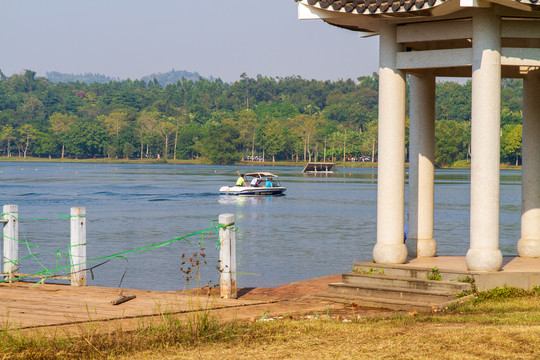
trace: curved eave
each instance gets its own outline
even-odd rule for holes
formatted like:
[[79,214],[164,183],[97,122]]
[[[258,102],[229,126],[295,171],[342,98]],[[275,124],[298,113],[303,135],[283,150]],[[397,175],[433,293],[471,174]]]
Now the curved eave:
[[433,8],[449,0],[343,0],[303,0],[302,3],[325,10],[353,14],[375,14],[396,13],[411,12]]
[[[371,33],[378,33],[378,23],[381,18],[393,18],[400,22],[406,22],[423,18],[437,18],[446,17],[477,7],[489,7],[493,5],[505,7],[515,12],[529,13],[533,17],[539,16],[540,0],[524,0],[520,1],[510,0],[347,0],[343,1],[339,0],[332,1],[324,0],[302,0],[299,4],[298,13],[299,19],[320,19],[332,25],[355,31]],[[539,6],[532,2],[538,2]]]

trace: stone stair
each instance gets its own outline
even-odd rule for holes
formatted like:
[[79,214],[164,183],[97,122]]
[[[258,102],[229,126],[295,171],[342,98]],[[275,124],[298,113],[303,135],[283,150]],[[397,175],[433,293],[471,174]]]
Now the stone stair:
[[316,295],[320,298],[336,302],[356,304],[358,306],[410,311],[415,310],[419,312],[430,312],[442,310],[450,304],[457,301],[461,301],[470,297],[458,298],[458,294],[471,289],[471,284],[464,281],[468,278],[466,273],[449,272],[442,270],[435,271],[440,276],[439,280],[428,280],[428,275],[433,274],[434,269],[404,267],[399,265],[391,265],[368,263],[359,263],[354,266],[354,273],[342,274],[342,282],[329,284],[328,290]]

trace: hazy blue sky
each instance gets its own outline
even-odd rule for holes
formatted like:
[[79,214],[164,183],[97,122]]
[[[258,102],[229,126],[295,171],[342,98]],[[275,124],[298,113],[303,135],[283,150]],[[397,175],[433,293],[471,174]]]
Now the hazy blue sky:
[[275,77],[298,75],[308,79],[333,80],[369,75],[378,69],[378,37],[361,39],[357,33],[333,27],[319,20],[297,20],[297,4],[292,0],[96,0],[0,0],[0,68],[7,76],[30,68],[42,76],[49,70],[67,73],[99,73],[111,76],[136,78],[158,72],[166,72],[172,69],[197,72],[204,76],[220,77],[225,81],[236,81],[244,71],[252,78],[258,74]]

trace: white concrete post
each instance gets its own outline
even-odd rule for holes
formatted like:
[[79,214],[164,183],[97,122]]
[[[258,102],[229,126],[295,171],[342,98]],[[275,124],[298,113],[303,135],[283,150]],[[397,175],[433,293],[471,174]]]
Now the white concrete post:
[[71,273],[70,271],[71,286],[87,286],[86,253],[86,209],[83,207],[72,207],[70,215],[71,242],[70,253]]
[[373,250],[373,259],[378,263],[405,263],[407,256],[407,249],[404,243],[404,175],[405,133],[405,75],[397,69],[396,60],[398,49],[396,26],[381,20],[380,25],[379,108],[378,153],[377,226],[377,242]]
[[220,247],[220,267],[222,271],[220,279],[220,289],[221,297],[227,299],[237,299],[236,261],[236,243],[234,227],[235,219],[235,215],[228,213],[219,215],[219,224],[228,227],[219,229]]
[[540,257],[540,146],[540,70],[530,72],[525,78],[523,86],[523,110],[522,177],[522,204],[521,227],[521,237],[518,242],[517,247],[518,255],[522,257]]
[[18,207],[17,205],[3,205],[3,220],[7,220],[3,227],[3,247],[4,245],[3,254],[3,271],[6,275],[6,279],[10,279],[14,278],[13,273],[18,272],[19,268],[18,260],[19,258],[18,254],[19,244],[18,240],[19,238],[19,230]]
[[471,117],[471,183],[470,248],[466,256],[466,262],[469,270],[478,271],[498,271],[502,265],[502,254],[499,248],[499,193],[500,171],[500,98],[501,76],[500,37],[501,31],[500,18],[494,15],[490,9],[478,9],[473,16],[472,110]]
[[435,77],[432,73],[421,76],[410,75],[409,81],[410,87],[410,93],[409,164],[409,235],[407,241],[408,256],[431,257],[436,256],[437,244],[433,237],[434,186],[435,102]]

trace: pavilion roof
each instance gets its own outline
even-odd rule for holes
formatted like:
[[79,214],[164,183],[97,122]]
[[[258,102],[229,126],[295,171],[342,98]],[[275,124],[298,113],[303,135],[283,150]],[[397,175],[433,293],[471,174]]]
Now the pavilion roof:
[[[405,12],[416,12],[436,7],[448,1],[449,0],[304,0],[308,5],[315,6],[327,10],[355,14],[360,14],[364,15],[371,14],[379,14]],[[510,5],[514,3],[532,6],[536,6],[539,0],[501,0],[493,2]],[[472,4],[472,1],[467,2]]]
[[433,7],[439,5],[446,0],[307,0],[307,5],[317,6],[324,9],[349,13],[364,14],[368,14],[392,12],[414,11]]
[[540,17],[540,0],[300,0],[299,13],[299,19],[322,19],[330,24],[356,31],[377,32],[379,20],[383,18],[393,18],[400,23],[413,22],[422,18],[429,21],[453,18],[465,18],[470,16],[470,9],[477,7],[495,6],[503,10],[500,15],[509,16],[518,16],[522,15],[535,18]]

